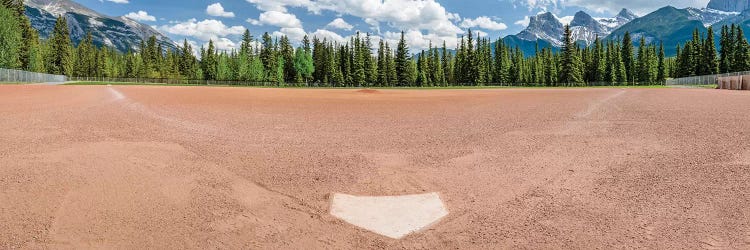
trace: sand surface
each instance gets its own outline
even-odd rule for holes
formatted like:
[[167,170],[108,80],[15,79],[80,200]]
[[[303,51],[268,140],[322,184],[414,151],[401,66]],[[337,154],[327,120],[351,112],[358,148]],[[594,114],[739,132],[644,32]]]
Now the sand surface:
[[[750,248],[750,93],[701,89],[528,89],[484,90],[346,90],[122,86],[0,86],[0,248],[117,248],[188,249],[239,248],[251,249],[454,248],[658,248]],[[396,240],[352,226],[328,214],[332,193],[366,196],[389,196],[438,192],[451,213],[427,229]]]

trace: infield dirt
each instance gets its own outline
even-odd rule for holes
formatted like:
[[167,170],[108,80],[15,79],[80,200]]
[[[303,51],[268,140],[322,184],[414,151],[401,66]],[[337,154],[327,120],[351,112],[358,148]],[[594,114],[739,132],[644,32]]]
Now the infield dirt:
[[[16,85],[0,87],[0,248],[294,248],[298,249],[323,248],[573,248],[750,248],[750,93],[700,89],[508,89],[484,90],[346,90],[117,86],[38,86]],[[396,241],[355,227],[328,215],[331,193],[377,196],[414,194],[438,192],[451,214],[427,229]]]

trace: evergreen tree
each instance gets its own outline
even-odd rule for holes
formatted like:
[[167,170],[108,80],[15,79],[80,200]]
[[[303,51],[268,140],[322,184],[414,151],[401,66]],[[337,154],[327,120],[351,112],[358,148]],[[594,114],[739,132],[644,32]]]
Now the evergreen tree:
[[274,44],[270,34],[266,32],[262,38],[262,49],[260,53],[260,58],[264,67],[264,72],[267,72],[266,79],[272,81],[276,78],[275,75],[277,70],[276,63],[278,62],[276,56],[274,48]]
[[[726,26],[722,26],[720,38],[720,46],[719,73],[726,73],[730,71],[732,66],[731,63],[734,57],[732,47],[728,26],[724,25]],[[679,51],[677,54],[680,55]]]
[[22,33],[20,25],[16,16],[13,11],[5,6],[0,6],[0,32],[0,68],[16,69],[21,67],[21,49],[23,46]]
[[658,59],[658,70],[657,77],[656,81],[661,84],[664,84],[666,80],[667,76],[665,61],[665,54],[663,42],[661,43],[660,43]]
[[[415,66],[410,58],[409,53],[409,49],[405,39],[405,34],[402,30],[400,40],[396,51],[395,62],[395,70],[397,79],[397,83],[401,86],[408,86],[412,82],[411,77],[417,72],[412,72],[412,66]],[[416,67],[414,67],[413,71],[416,71]]]
[[735,49],[734,54],[733,67],[734,65],[733,71],[735,72],[746,71],[750,70],[750,56],[747,54],[750,53],[750,49],[747,40],[744,35],[744,32],[741,26],[736,26],[736,30],[734,42],[735,42],[734,49]]
[[583,82],[580,69],[581,63],[579,56],[578,58],[577,46],[572,38],[572,33],[569,25],[566,25],[564,31],[564,38],[562,52],[562,57],[560,77],[560,82],[568,84],[572,86],[577,85]]
[[703,48],[703,55],[702,61],[700,65],[702,68],[702,73],[708,75],[714,74],[718,73],[718,68],[717,53],[715,44],[715,40],[713,32],[713,27],[708,26],[707,36]]
[[279,51],[280,55],[285,63],[283,71],[284,77],[284,82],[289,83],[294,83],[297,75],[294,65],[294,49],[291,44],[287,36],[282,36],[279,45],[280,50]]
[[634,48],[631,37],[629,31],[626,31],[623,38],[621,50],[620,55],[623,63],[625,74],[625,80],[622,82],[632,83],[635,79],[635,69],[634,71],[635,63],[633,54]]
[[203,72],[203,76],[205,80],[217,80],[218,72],[218,62],[214,44],[212,40],[209,40],[208,48],[202,53],[201,58],[201,67]]
[[49,38],[50,50],[50,56],[47,61],[47,69],[50,74],[72,75],[73,63],[73,59],[71,41],[66,18],[63,16],[59,16],[57,20],[50,39]]

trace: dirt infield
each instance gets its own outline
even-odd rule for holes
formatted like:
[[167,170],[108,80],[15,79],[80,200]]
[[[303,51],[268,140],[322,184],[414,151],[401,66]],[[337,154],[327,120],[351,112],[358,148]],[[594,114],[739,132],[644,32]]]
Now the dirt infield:
[[[750,93],[700,89],[532,89],[466,90],[335,90],[113,86],[0,86],[0,248],[235,248],[332,249],[373,248],[681,248],[750,248]],[[416,194],[438,192],[451,213],[426,230],[395,240],[350,225],[328,214],[331,193],[378,196]]]

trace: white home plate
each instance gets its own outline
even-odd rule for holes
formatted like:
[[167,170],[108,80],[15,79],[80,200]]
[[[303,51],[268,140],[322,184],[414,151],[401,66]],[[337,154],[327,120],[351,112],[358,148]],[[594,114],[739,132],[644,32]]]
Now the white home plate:
[[448,211],[437,193],[433,193],[417,195],[370,197],[362,197],[336,193],[333,195],[330,213],[334,216],[349,223],[367,230],[395,239],[399,239],[411,233],[418,231],[431,225],[447,215]]

